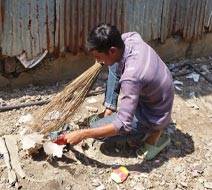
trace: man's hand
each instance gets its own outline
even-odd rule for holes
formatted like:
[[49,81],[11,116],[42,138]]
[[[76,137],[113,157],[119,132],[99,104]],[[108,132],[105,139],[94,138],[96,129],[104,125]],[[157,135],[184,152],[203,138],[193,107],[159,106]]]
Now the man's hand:
[[108,124],[94,128],[83,129],[74,131],[72,131],[69,133],[65,134],[64,141],[65,139],[66,143],[70,143],[71,145],[75,145],[79,143],[83,140],[89,138],[105,137],[109,137],[117,135],[117,132],[115,126],[114,127],[113,123],[110,123]]
[[66,142],[71,144],[72,145],[76,145],[81,142],[81,141],[85,139],[84,132],[83,130],[75,130],[77,131],[72,131],[69,133],[65,134],[65,137],[64,138]]

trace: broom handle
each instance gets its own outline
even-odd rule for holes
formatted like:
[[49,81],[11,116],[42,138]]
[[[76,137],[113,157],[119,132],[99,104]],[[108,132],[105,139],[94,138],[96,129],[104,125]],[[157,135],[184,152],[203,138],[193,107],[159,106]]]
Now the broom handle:
[[[98,62],[101,66],[104,66],[104,62],[100,61],[101,62]],[[95,62],[97,63],[97,61]]]

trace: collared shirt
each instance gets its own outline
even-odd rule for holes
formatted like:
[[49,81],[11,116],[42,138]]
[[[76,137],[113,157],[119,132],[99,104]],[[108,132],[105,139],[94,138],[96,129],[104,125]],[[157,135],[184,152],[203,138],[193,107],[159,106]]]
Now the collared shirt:
[[147,127],[154,129],[161,129],[165,127],[169,124],[171,116],[171,112],[173,103],[174,95],[173,81],[169,70],[165,64],[158,55],[148,44],[144,42],[139,34],[135,32],[130,32],[122,34],[122,38],[125,44],[125,49],[121,60],[118,65],[117,74],[121,76],[120,82],[122,95],[121,102],[119,110],[117,114],[117,119],[113,121],[113,123],[117,130],[118,134],[126,133],[132,130],[131,124],[134,117],[135,116],[141,124]]

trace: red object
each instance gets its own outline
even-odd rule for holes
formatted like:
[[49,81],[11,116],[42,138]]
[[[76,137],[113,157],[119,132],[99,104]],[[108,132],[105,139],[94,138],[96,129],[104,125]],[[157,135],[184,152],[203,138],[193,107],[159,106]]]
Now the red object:
[[65,134],[63,134],[58,137],[52,140],[52,142],[57,144],[60,145],[66,145],[67,143],[65,139]]
[[121,166],[121,167],[114,170],[111,174],[111,178],[117,183],[121,183],[126,180],[129,174],[129,171],[123,166]]

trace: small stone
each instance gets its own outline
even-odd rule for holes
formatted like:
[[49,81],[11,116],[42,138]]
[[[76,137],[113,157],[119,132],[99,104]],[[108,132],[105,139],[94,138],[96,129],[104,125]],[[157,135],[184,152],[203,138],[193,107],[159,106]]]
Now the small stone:
[[98,112],[98,108],[93,107],[89,106],[86,106],[86,110],[87,108],[88,112],[97,113]]
[[102,184],[95,189],[97,190],[105,190],[106,189],[104,185]]
[[65,187],[65,190],[72,190],[72,186],[70,185],[69,185]]
[[199,174],[197,170],[192,171],[191,173],[194,178],[199,176]]
[[71,190],[78,190],[82,187],[78,184],[74,184],[71,188]]
[[100,175],[104,173],[104,170],[101,170],[97,173]]
[[91,185],[97,187],[101,185],[101,181],[97,179],[92,179],[91,181]]
[[119,153],[121,151],[117,148],[115,148],[115,152]]
[[180,185],[183,187],[188,187],[187,183],[185,182],[180,182]]
[[166,180],[161,180],[163,181],[159,184],[162,186],[164,186],[166,182],[164,181]]
[[201,177],[197,179],[199,180],[198,181],[203,184],[205,181],[205,179]]
[[212,189],[212,182],[205,182],[204,185],[204,187],[208,189]]

